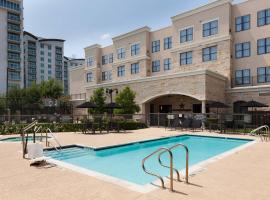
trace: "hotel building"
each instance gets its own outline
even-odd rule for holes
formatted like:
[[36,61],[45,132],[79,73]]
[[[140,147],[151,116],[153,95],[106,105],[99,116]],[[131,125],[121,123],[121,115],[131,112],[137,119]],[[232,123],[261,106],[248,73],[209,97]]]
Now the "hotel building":
[[266,104],[270,104],[270,0],[249,0],[235,5],[231,0],[218,0],[190,11],[171,17],[171,25],[156,31],[152,31],[147,26],[112,38],[113,44],[104,48],[97,44],[85,47],[85,62],[84,66],[70,70],[70,92],[75,102],[89,100],[94,90],[101,87],[106,88],[116,88],[120,90],[127,86],[131,87],[136,93],[136,101],[141,107],[141,113],[146,114],[150,113],[183,112],[204,113],[208,112],[207,101],[218,101],[228,104],[231,108],[230,112],[238,113],[243,111],[241,104],[246,101],[255,100]]
[[24,86],[27,87],[31,86],[33,84],[38,84],[44,81],[51,79],[55,79],[63,83],[64,90],[67,95],[68,93],[68,66],[67,61],[64,57],[64,44],[65,40],[59,39],[47,39],[36,36],[28,32],[24,31],[24,38],[23,36],[24,44],[24,69],[25,73],[24,76]]
[[23,33],[22,34],[23,26],[23,0],[0,0],[0,94],[5,94],[10,88],[17,87],[23,87],[23,39],[22,41]]

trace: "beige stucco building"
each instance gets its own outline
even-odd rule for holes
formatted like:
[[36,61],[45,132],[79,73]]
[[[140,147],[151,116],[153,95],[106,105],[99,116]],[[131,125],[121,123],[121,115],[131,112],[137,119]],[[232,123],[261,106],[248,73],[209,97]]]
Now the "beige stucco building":
[[249,0],[239,4],[235,4],[229,0],[218,0],[190,11],[171,17],[171,25],[159,30],[151,31],[149,27],[143,27],[125,34],[112,38],[113,44],[104,48],[97,44],[85,48],[85,65],[70,70],[70,92],[74,101],[78,103],[83,100],[88,99],[96,88],[102,87],[107,88],[116,88],[120,90],[126,86],[130,87],[137,93],[136,100],[140,106],[143,114],[175,111],[180,112],[199,112],[206,113],[207,109],[207,101],[218,101],[231,105],[231,111],[239,112],[239,102],[243,101],[256,100],[266,104],[270,103],[270,51],[270,0]]

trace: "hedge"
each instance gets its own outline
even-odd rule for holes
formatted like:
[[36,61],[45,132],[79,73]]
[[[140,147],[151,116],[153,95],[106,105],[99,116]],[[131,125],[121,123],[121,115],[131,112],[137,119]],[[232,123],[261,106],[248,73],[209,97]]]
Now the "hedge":
[[[62,123],[41,123],[38,125],[41,125],[43,129],[42,131],[46,132],[45,131],[45,129],[49,128],[53,132],[81,132],[83,128],[83,124]],[[17,124],[13,125],[0,125],[0,135],[6,135],[15,134],[19,134],[22,128],[26,126],[27,125],[20,124]],[[118,122],[121,129],[130,130],[135,130],[140,129],[147,128],[146,124],[144,123],[132,121],[120,121]],[[33,130],[28,132],[33,132]]]

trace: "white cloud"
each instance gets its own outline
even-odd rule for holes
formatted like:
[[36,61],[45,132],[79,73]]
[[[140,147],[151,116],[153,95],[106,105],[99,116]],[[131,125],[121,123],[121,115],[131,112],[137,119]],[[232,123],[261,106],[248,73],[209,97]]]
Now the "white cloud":
[[111,39],[111,35],[108,33],[106,33],[102,35],[101,34],[100,39],[104,40],[109,39]]

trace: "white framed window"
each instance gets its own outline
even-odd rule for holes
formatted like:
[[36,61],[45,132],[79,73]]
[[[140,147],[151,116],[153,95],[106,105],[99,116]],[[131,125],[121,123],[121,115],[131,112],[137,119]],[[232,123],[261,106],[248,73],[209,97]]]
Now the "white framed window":
[[88,59],[87,57],[87,67],[90,67],[94,65],[94,58],[93,57],[89,57]]

